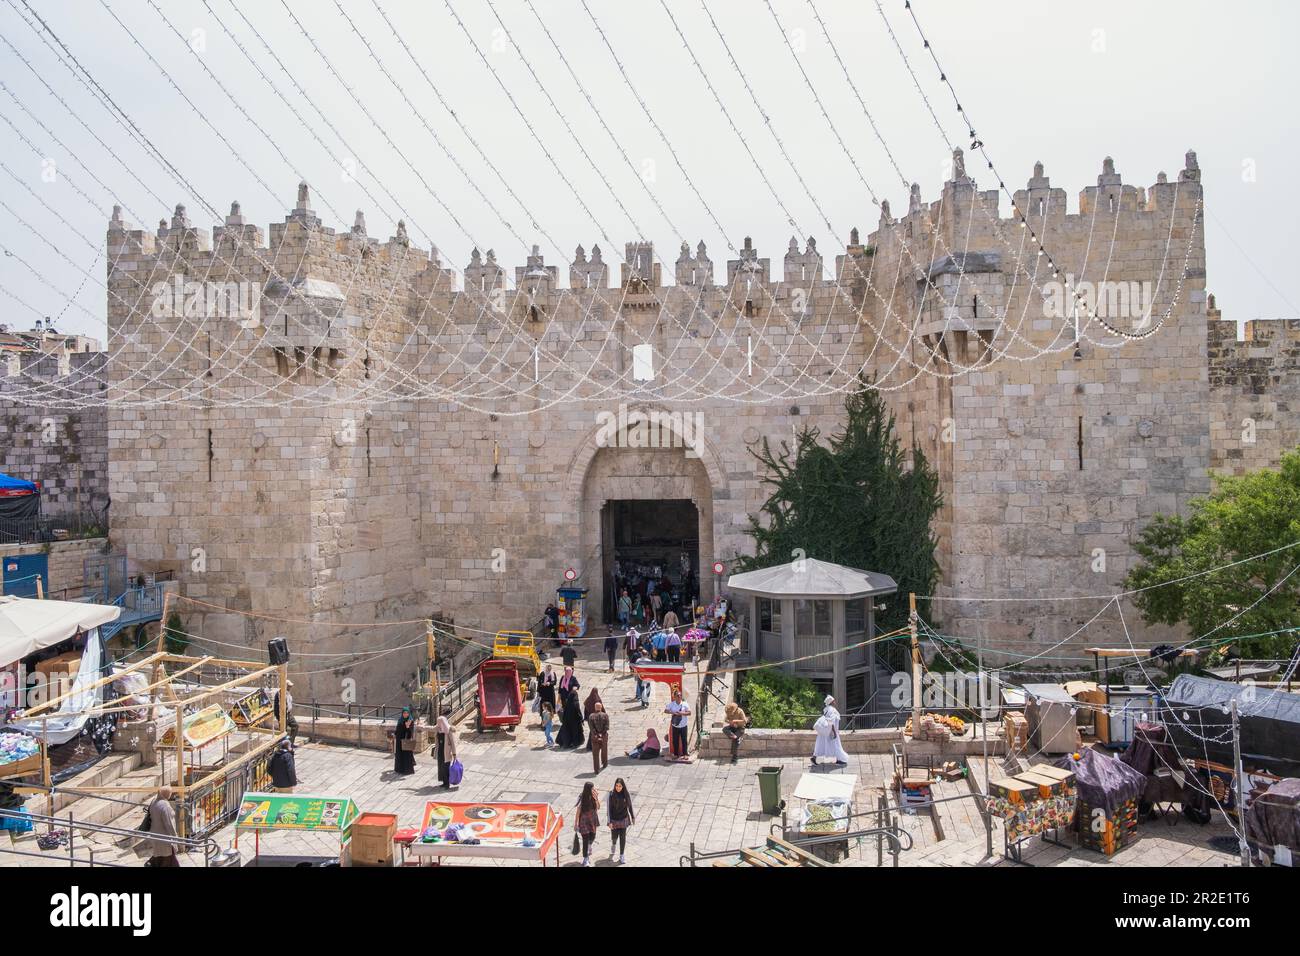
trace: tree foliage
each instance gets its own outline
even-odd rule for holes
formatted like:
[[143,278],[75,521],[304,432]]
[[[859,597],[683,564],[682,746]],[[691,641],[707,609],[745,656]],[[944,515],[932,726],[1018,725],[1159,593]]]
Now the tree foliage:
[[[820,714],[823,708],[822,696],[811,680],[785,673],[775,668],[764,668],[746,672],[737,692],[739,702],[754,727],[767,728],[789,727],[790,715]],[[797,718],[794,725],[799,726],[808,722]]]
[[[866,379],[860,379],[857,389],[845,397],[846,421],[843,428],[823,445],[819,429],[807,427],[797,434],[793,448],[784,441],[775,453],[765,437],[751,452],[765,468],[764,482],[771,490],[758,515],[751,515],[747,532],[755,541],[755,555],[737,559],[739,571],[775,566],[802,556],[888,574],[897,581],[900,593],[930,594],[939,576],[935,537],[930,525],[942,502],[938,476],[918,446],[905,453],[895,432],[895,419],[881,395]],[[878,621],[882,629],[892,629],[906,622],[906,600],[892,599]]]
[[1194,636],[1218,643],[1237,636],[1241,656],[1288,658],[1296,644],[1295,632],[1254,637],[1298,625],[1300,593],[1300,548],[1286,549],[1253,561],[1242,560],[1300,540],[1300,452],[1299,448],[1283,456],[1279,469],[1263,469],[1241,476],[1215,475],[1212,494],[1190,501],[1187,517],[1156,515],[1141,534],[1134,548],[1142,560],[1125,579],[1128,589],[1148,588],[1133,598],[1147,622],[1174,625],[1185,621]]

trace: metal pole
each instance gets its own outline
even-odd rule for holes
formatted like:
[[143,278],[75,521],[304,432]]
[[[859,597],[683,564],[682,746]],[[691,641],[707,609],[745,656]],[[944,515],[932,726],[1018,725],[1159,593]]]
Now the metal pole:
[[912,656],[912,728],[913,740],[921,731],[921,657],[919,645],[915,593],[909,593],[909,617],[908,622]]
[[[983,639],[983,628],[981,625],[977,646],[978,664],[978,678],[977,693],[981,701],[980,719],[983,730],[983,768],[984,776],[983,791],[987,796],[990,777],[989,766],[987,715],[988,702],[985,698],[986,687],[982,653]],[[991,815],[986,804],[981,808],[986,832],[986,856],[992,857],[992,830]]]
[[1238,837],[1242,866],[1247,868],[1251,866],[1250,852],[1245,835],[1246,820],[1245,815],[1245,778],[1242,761],[1238,705],[1235,698],[1230,703],[1230,711],[1232,723],[1236,785],[1237,795]]

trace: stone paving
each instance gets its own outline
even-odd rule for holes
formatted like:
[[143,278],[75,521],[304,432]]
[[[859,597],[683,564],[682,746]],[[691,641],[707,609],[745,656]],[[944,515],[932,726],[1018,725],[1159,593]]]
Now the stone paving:
[[[667,740],[666,688],[656,684],[652,705],[644,710],[632,700],[633,679],[620,669],[608,674],[604,659],[578,661],[583,699],[593,685],[599,688],[611,716],[610,766],[596,775],[588,752],[547,750],[537,718],[529,713],[516,733],[474,733],[471,720],[460,725],[460,755],[466,770],[463,785],[450,793],[438,784],[435,761],[425,752],[416,756],[416,774],[404,778],[392,773],[392,755],[372,750],[309,743],[298,747],[298,792],[350,795],[362,810],[397,813],[401,826],[418,826],[426,802],[441,796],[463,801],[550,799],[566,819],[560,842],[562,865],[576,866],[580,859],[569,852],[574,805],[585,781],[594,780],[602,796],[620,775],[632,793],[638,819],[628,837],[628,866],[677,866],[693,845],[702,853],[761,844],[779,818],[763,814],[755,773],[762,766],[782,766],[782,796],[793,805],[791,794],[808,763],[806,758],[741,758],[737,764],[707,758],[684,763],[630,760],[623,755],[652,726]],[[1065,850],[1035,841],[1026,846],[1026,859],[1037,864],[1083,866],[1233,866],[1237,856],[1209,848],[1208,839],[1231,833],[1221,821],[1202,827],[1182,821],[1172,828],[1160,822],[1144,824],[1139,842],[1109,859],[1084,849]],[[985,856],[985,831],[974,799],[959,799],[921,813],[900,815],[901,825],[912,838],[912,848],[901,855],[900,866],[1010,866],[1001,856],[1002,834],[995,829],[993,859]],[[819,772],[857,775],[857,810],[873,808],[893,772],[889,754],[853,754],[847,768],[823,767]],[[263,855],[326,857],[337,853],[337,842],[324,834],[278,833],[263,835]],[[852,848],[846,866],[876,866],[876,841],[869,839]],[[138,862],[127,852],[99,842],[95,858],[105,861]],[[608,829],[601,830],[592,859],[596,866],[610,866]],[[968,782],[938,783],[935,798],[970,793]],[[252,834],[241,836],[240,847],[246,863],[253,854]],[[232,826],[215,834],[223,848],[234,842]],[[518,861],[475,861],[457,865],[518,866]],[[687,682],[688,699],[695,705],[694,675]],[[36,851],[33,837],[22,840],[20,848]],[[183,865],[202,865],[201,858],[182,859]],[[23,862],[59,864],[57,853],[48,860]]]

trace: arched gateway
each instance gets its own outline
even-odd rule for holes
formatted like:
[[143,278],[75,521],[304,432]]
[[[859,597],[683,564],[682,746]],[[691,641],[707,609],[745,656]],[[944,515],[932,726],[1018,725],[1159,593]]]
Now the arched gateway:
[[[580,523],[579,584],[588,588],[588,619],[597,624],[613,618],[617,596],[612,589],[615,557],[627,564],[664,565],[672,580],[689,582],[690,596],[711,600],[715,583],[709,569],[715,559],[714,500],[727,497],[726,474],[716,450],[702,435],[702,417],[693,412],[671,414],[655,408],[622,409],[592,430],[575,456],[569,472],[568,499],[577,505]],[[689,570],[682,565],[683,554],[689,562]]]

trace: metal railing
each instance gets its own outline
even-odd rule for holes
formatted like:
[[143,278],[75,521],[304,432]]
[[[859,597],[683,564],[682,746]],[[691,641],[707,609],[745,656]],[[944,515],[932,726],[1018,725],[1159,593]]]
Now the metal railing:
[[104,517],[91,514],[71,514],[50,517],[44,516],[0,520],[0,544],[36,544],[107,536],[107,523]]
[[[102,834],[117,838],[119,844],[126,839],[148,840],[170,845],[178,852],[203,852],[205,867],[209,866],[212,858],[221,850],[212,837],[197,839],[168,836],[97,823],[77,822],[72,814],[62,817],[11,810],[0,810],[0,818],[18,819],[46,827],[48,833],[60,829],[67,831],[66,843],[68,866],[75,866],[80,863],[93,867],[98,866],[125,868],[127,864],[95,861],[95,847],[90,846],[88,857],[80,858],[76,856],[76,836],[78,832]],[[20,856],[50,860],[50,851],[36,853],[0,845],[0,852]]]

